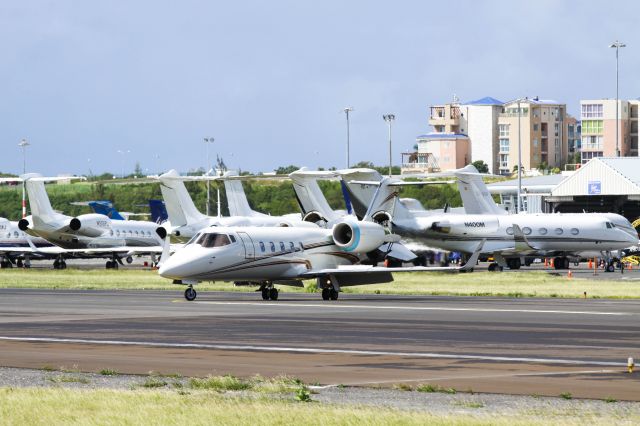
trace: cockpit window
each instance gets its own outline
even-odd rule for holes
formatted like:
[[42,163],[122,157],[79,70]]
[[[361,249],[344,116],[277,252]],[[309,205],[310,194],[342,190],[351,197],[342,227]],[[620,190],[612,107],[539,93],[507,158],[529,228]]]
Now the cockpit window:
[[201,233],[197,233],[185,244],[187,245],[194,244],[199,238],[202,234]]
[[229,237],[225,234],[210,233],[204,235],[202,241],[198,241],[202,246],[206,248],[219,247],[225,246],[231,244]]

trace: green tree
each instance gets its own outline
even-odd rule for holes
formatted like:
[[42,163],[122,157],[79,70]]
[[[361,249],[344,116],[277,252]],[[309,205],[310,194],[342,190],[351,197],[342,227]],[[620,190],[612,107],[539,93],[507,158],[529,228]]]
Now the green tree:
[[275,173],[279,175],[287,175],[295,171],[300,169],[300,167],[294,165],[290,165],[285,167],[281,166],[276,169],[275,168]]
[[477,160],[471,163],[480,173],[489,173],[489,169],[487,164],[482,160]]

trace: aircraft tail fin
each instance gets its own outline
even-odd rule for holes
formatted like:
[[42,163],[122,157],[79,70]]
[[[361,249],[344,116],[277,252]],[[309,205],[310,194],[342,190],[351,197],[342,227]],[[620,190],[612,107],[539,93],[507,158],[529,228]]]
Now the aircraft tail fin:
[[96,213],[105,215],[106,216],[113,220],[125,220],[125,218],[116,210],[111,202],[107,200],[99,200],[97,201],[92,201],[88,202],[89,207]]
[[336,220],[338,216],[330,206],[327,201],[318,183],[319,178],[335,177],[335,173],[331,172],[314,172],[303,169],[294,172],[289,175],[293,182],[293,186],[297,200],[302,212],[304,218],[312,214],[316,214],[321,217],[326,221]]
[[492,214],[503,215],[508,213],[499,207],[495,202],[482,178],[482,176],[473,165],[469,165],[454,172],[457,179],[458,188],[463,202],[466,214]]
[[[230,216],[255,216],[257,212],[251,209],[246,196],[241,180],[235,179],[224,179],[224,184]],[[225,176],[231,176],[228,172]]]
[[21,176],[25,183],[26,189],[28,196],[30,209],[34,220],[40,220],[44,222],[50,222],[63,216],[63,215],[54,211],[51,205],[50,200],[45,188],[45,179],[40,175],[35,173],[32,173]]
[[155,200],[151,199],[153,200],[149,200],[149,206],[151,215],[151,219],[154,223],[161,224],[168,220],[168,215],[164,200]]
[[193,223],[199,222],[206,219],[206,216],[197,210],[194,203],[178,173],[173,169],[159,177],[161,184],[160,185],[169,219],[172,226],[182,226]]

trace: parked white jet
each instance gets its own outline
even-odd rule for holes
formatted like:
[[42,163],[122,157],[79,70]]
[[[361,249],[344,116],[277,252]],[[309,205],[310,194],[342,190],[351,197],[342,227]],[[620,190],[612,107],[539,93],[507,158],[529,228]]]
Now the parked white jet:
[[24,181],[26,186],[32,215],[20,220],[18,224],[19,229],[30,235],[43,238],[65,250],[58,250],[58,258],[54,265],[56,269],[67,267],[64,258],[66,254],[83,253],[97,257],[112,257],[106,264],[106,268],[117,268],[121,257],[133,254],[152,254],[161,252],[162,239],[165,235],[165,229],[152,222],[144,221],[113,221],[105,215],[97,214],[86,214],[75,217],[68,216],[54,211],[51,205],[43,183],[62,178],[47,178],[37,174],[27,174],[18,179],[10,179],[14,181]]
[[[398,237],[385,231],[383,227],[372,222],[359,222],[352,219],[336,223],[332,229],[296,227],[215,227],[207,228],[196,234],[188,244],[168,258],[164,253],[159,272],[162,277],[173,279],[174,283],[189,285],[184,294],[187,300],[195,299],[196,293],[192,286],[198,282],[215,280],[255,282],[261,285],[263,299],[278,300],[278,291],[272,285],[277,284],[302,286],[301,280],[316,278],[324,300],[336,300],[341,287],[356,285],[392,282],[391,269],[364,265],[354,265],[364,259],[366,253],[380,248],[384,245],[391,246],[397,244]],[[479,254],[479,249],[463,268],[394,268],[392,272],[415,271],[452,271],[473,267]]]
[[[493,256],[498,262],[489,266],[491,271],[506,266],[518,270],[523,256],[555,256],[554,263],[557,269],[569,268],[569,258],[589,254],[609,258],[608,271],[614,270],[611,252],[638,245],[638,234],[625,217],[615,214],[588,213],[568,214],[506,214],[496,205],[478,174],[474,168],[456,172],[464,177],[461,185],[472,185],[462,195],[466,203],[482,214],[455,214],[447,213],[440,215],[418,216],[410,214],[400,203],[396,203],[398,187],[405,183],[385,178],[379,183],[380,187],[371,203],[370,214],[377,222],[391,220],[392,231],[402,236],[404,240],[418,240],[430,246],[472,254],[479,241],[487,241],[481,253]],[[363,188],[371,184],[374,188],[378,183],[355,181],[348,185]],[[475,192],[476,197],[470,197]]]
[[[190,177],[180,176],[174,169],[159,176],[161,192],[162,192],[170,223],[167,227],[171,235],[181,241],[187,241],[203,228],[215,226],[313,226],[312,224],[303,222],[299,215],[272,216],[253,211],[249,206],[240,181],[230,180],[225,179],[229,207],[232,215],[228,217],[204,215],[197,209],[184,184],[185,180],[198,180],[209,179],[207,176],[196,176]],[[210,179],[220,179],[212,176]]]

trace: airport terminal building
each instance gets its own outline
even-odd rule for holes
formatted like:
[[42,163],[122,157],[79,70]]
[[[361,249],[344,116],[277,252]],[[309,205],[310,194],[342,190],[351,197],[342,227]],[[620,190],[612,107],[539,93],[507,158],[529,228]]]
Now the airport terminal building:
[[[623,215],[632,223],[640,217],[640,157],[600,157],[593,159],[570,175],[547,175],[522,179],[521,203],[524,211],[529,213],[546,212],[611,212]],[[487,185],[492,194],[500,194],[502,205],[511,212],[515,211],[517,192],[517,179]]]

